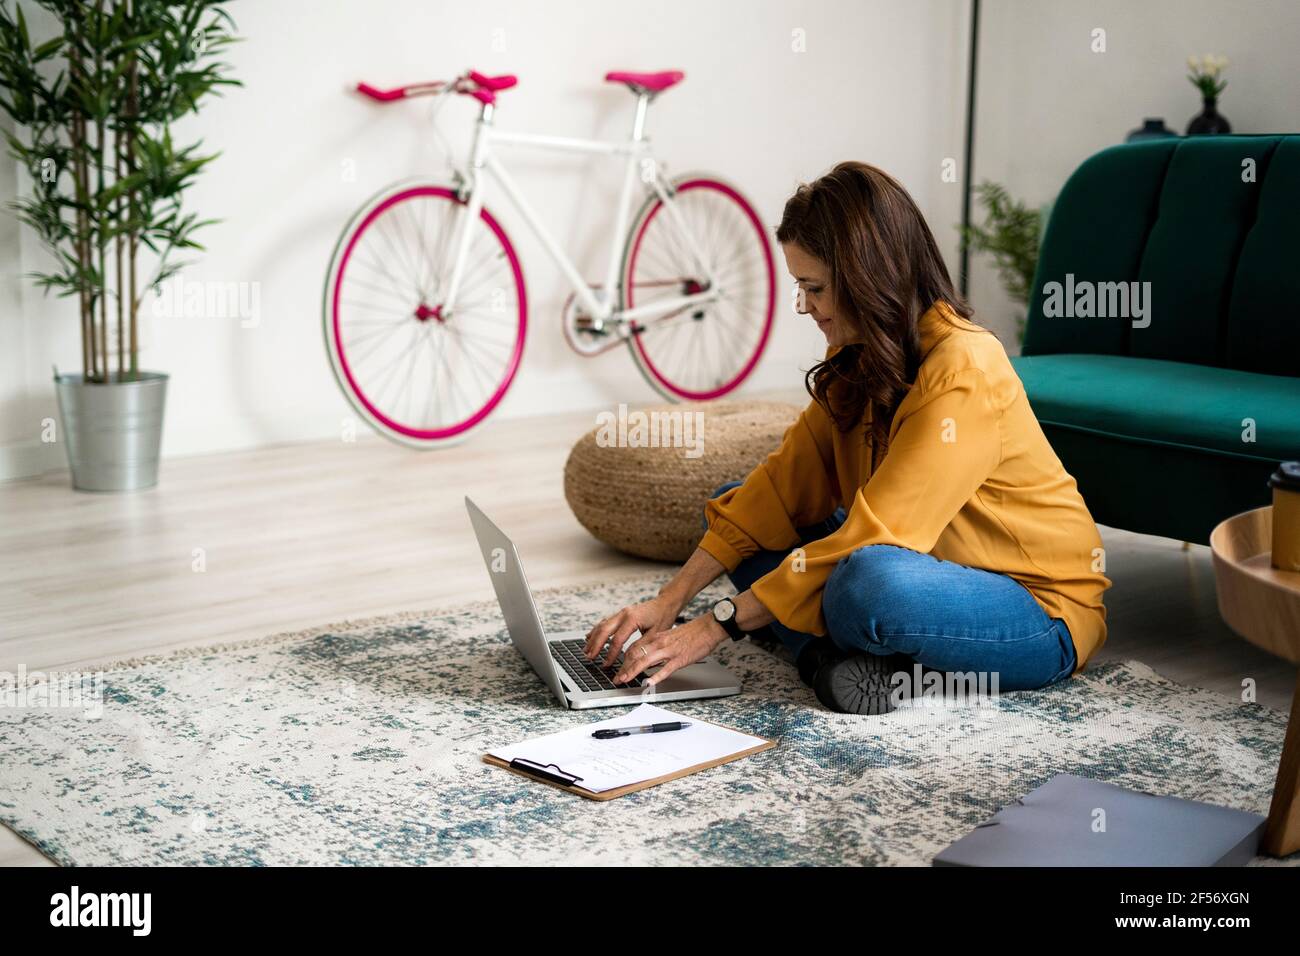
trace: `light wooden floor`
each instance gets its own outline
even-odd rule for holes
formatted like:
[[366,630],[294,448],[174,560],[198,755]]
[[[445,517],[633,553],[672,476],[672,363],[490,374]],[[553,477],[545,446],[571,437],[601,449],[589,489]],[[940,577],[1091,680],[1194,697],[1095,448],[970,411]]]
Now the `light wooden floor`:
[[[460,446],[429,453],[413,452],[367,434],[357,440],[278,446],[251,451],[164,461],[158,488],[126,496],[73,493],[65,473],[0,484],[0,670],[74,669],[91,663],[250,638],[353,618],[438,607],[492,596],[461,499],[468,492],[513,538],[528,563],[529,582],[537,588],[633,573],[655,565],[621,555],[596,542],[578,525],[563,501],[562,468],[572,443],[595,424],[595,412],[491,423]],[[1218,618],[1210,558],[1205,548],[1103,528],[1112,587],[1107,597],[1111,636],[1096,659],[1138,658],[1173,680],[1238,695],[1244,678],[1257,681],[1259,701],[1284,712],[1290,705],[1295,669],[1236,638]],[[0,826],[0,865],[41,864],[45,858]],[[206,571],[194,571],[195,549],[202,549]],[[803,401],[799,392],[769,396]]]

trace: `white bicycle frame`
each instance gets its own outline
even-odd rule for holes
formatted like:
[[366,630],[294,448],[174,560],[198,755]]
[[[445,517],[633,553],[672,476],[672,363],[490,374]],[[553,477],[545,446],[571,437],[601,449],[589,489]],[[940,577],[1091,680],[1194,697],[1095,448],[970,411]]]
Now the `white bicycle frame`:
[[[620,326],[638,319],[652,318],[717,300],[722,292],[710,267],[674,201],[672,191],[660,175],[644,133],[645,120],[651,96],[642,92],[637,99],[635,117],[630,140],[617,142],[500,131],[493,124],[494,105],[484,103],[477,122],[468,168],[460,172],[459,197],[466,202],[456,245],[454,268],[442,306],[443,317],[452,315],[463,275],[473,226],[479,219],[484,202],[483,171],[489,172],[542,243],[572,287],[578,302],[599,329],[607,319]],[[599,300],[492,151],[495,144],[511,144],[568,152],[627,156],[603,288],[611,291],[604,301]],[[618,278],[622,238],[628,226],[633,186],[638,167],[642,170],[642,180],[648,183],[663,202],[672,226],[679,232],[701,274],[709,280],[703,292],[662,299],[626,310],[615,309],[613,291]]]

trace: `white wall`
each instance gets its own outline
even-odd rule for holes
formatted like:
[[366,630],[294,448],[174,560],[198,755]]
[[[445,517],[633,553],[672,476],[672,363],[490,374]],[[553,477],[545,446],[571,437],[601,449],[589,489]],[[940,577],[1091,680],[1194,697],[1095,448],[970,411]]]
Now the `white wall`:
[[[192,193],[192,208],[223,220],[202,236],[209,249],[184,278],[259,283],[261,325],[245,330],[236,318],[146,320],[142,365],[172,374],[163,453],[170,456],[337,435],[349,410],[332,380],[319,331],[321,282],[332,245],[347,214],[372,191],[395,178],[444,169],[419,102],[380,107],[343,91],[358,78],[385,85],[448,76],[466,67],[519,74],[520,86],[502,95],[501,126],[613,138],[625,134],[632,98],[599,79],[607,69],[684,69],[688,78],[652,108],[648,130],[671,167],[715,169],[740,184],[773,226],[792,187],[845,157],[871,161],[896,174],[916,196],[955,270],[959,187],[940,178],[942,160],[961,156],[968,4],[957,0],[821,0],[666,0],[659,2],[444,3],[425,0],[266,0],[231,6],[244,40],[229,57],[245,86],[211,102],[179,131],[222,153]],[[1220,108],[1240,132],[1293,131],[1300,125],[1300,70],[1295,70],[1300,8],[1293,0],[1091,0],[1087,3],[985,0],[981,37],[975,177],[995,179],[1032,204],[1050,201],[1078,162],[1153,115],[1181,130],[1200,104],[1184,73],[1187,54],[1213,52],[1233,58]],[[80,367],[78,328],[70,301],[43,298],[22,275],[47,262],[29,234],[7,215],[0,217],[0,478],[62,467],[62,449],[38,443],[41,419],[57,414],[48,370]],[[523,368],[498,416],[655,399],[620,350],[593,361],[572,356],[561,340],[557,316],[568,289],[513,211],[496,205],[525,262],[533,319]],[[598,237],[612,218],[613,166],[521,151],[510,167],[592,279],[604,269]],[[799,384],[799,370],[820,354],[818,334],[789,315],[781,302],[776,336],[750,388]],[[980,317],[1012,348],[1014,312],[988,263],[975,259],[971,295]],[[468,101],[449,104],[443,126],[459,148],[474,109]],[[0,163],[0,202],[24,186],[9,161]],[[1092,29],[1106,29],[1106,53],[1091,52]],[[806,31],[807,52],[790,49],[795,29]],[[346,161],[356,170],[354,182],[341,176]]]
[[[178,131],[222,153],[192,192],[192,208],[223,220],[201,236],[209,252],[183,274],[186,280],[259,282],[261,323],[242,329],[238,317],[147,320],[141,366],[171,373],[163,454],[171,456],[338,435],[349,411],[332,378],[320,333],[321,285],[334,241],[349,212],[379,187],[402,176],[444,169],[425,122],[428,100],[380,106],[343,91],[359,78],[383,86],[451,76],[466,67],[518,74],[521,85],[503,94],[497,120],[503,128],[616,138],[627,134],[633,99],[623,88],[601,82],[607,69],[683,69],[688,78],[653,104],[647,129],[672,170],[706,169],[723,173],[747,192],[773,227],[792,188],[846,157],[870,161],[896,174],[914,194],[948,251],[955,250],[958,186],[940,182],[941,159],[961,156],[966,5],[948,2],[727,0],[488,2],[264,0],[230,5],[244,40],[229,56],[244,88],[229,91]],[[19,274],[40,266],[44,255],[26,233],[15,258],[16,226],[7,216],[0,224],[0,478],[62,466],[61,449],[38,444],[40,420],[58,414],[48,372],[52,362],[73,371],[81,364],[77,321],[69,300],[44,299]],[[496,207],[521,252],[532,309],[524,366],[497,415],[510,416],[655,399],[621,349],[596,360],[581,360],[564,345],[557,322],[568,288],[513,211]],[[506,161],[590,279],[603,273],[602,228],[611,222],[617,177],[597,160],[519,152]],[[750,388],[801,385],[803,368],[822,354],[819,333],[785,309],[789,282],[781,265],[777,332]],[[467,131],[475,106],[465,98],[448,104],[444,130]],[[0,173],[0,200],[12,198],[15,186],[9,162]],[[791,51],[795,29],[806,31],[806,53]],[[355,182],[342,178],[345,160],[355,166]]]
[[[1018,197],[1035,206],[1053,200],[1069,174],[1089,155],[1121,141],[1147,117],[1164,117],[1167,126],[1180,133],[1201,108],[1200,96],[1187,79],[1186,57],[1211,53],[1229,56],[1228,85],[1218,104],[1236,133],[1300,132],[1300,4],[1293,0],[1093,0],[1067,3],[1024,0],[984,0],[982,12],[974,173],[976,181],[987,178],[1003,183]],[[984,261],[972,268],[971,296],[983,319],[997,328],[1013,329],[1015,306],[1005,296],[993,270]],[[1092,52],[1092,30],[1105,29],[1106,52]]]

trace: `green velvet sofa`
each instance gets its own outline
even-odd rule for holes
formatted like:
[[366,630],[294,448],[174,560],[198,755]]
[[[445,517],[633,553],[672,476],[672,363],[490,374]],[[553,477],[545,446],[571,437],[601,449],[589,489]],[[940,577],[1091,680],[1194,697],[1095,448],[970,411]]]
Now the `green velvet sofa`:
[[1204,544],[1216,523],[1233,514],[1269,503],[1267,480],[1279,461],[1300,458],[1300,136],[1217,136],[1159,140],[1112,147],[1086,160],[1069,178],[1056,202],[1044,236],[1028,312],[1022,355],[1013,360],[1041,426],[1100,524]]

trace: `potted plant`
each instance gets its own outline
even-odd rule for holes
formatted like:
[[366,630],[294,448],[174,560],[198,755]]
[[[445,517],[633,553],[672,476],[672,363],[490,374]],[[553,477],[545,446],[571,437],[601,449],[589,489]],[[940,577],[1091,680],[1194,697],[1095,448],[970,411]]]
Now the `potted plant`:
[[180,148],[173,143],[171,126],[222,85],[237,85],[217,56],[233,39],[233,23],[220,0],[33,0],[26,4],[43,36],[34,36],[20,3],[0,0],[0,105],[17,124],[17,134],[6,133],[9,150],[31,178],[30,193],[10,206],[54,258],[51,268],[31,275],[43,290],[76,300],[81,324],[82,372],[54,376],[73,488],[112,492],[149,487],[156,483],[167,374],[139,369],[138,317],[143,294],[186,264],[173,259],[178,250],[201,249],[193,235],[204,223],[181,205],[185,191],[214,155],[198,156],[199,142]]
[[1188,135],[1207,134],[1211,135],[1231,133],[1231,127],[1227,119],[1217,112],[1217,99],[1228,83],[1222,77],[1222,73],[1229,63],[1228,57],[1206,53],[1202,59],[1192,55],[1188,58],[1189,80],[1200,92],[1203,100],[1203,111],[1190,120],[1186,131]]
[[[1038,259],[1039,246],[1047,217],[1046,209],[1032,209],[1012,198],[1004,187],[994,182],[984,181],[975,188],[979,201],[985,212],[984,223],[966,227],[961,241],[970,249],[992,255],[1004,288],[1010,298],[1027,309]],[[1026,316],[1023,312],[1017,316],[1017,338],[1022,341]]]

